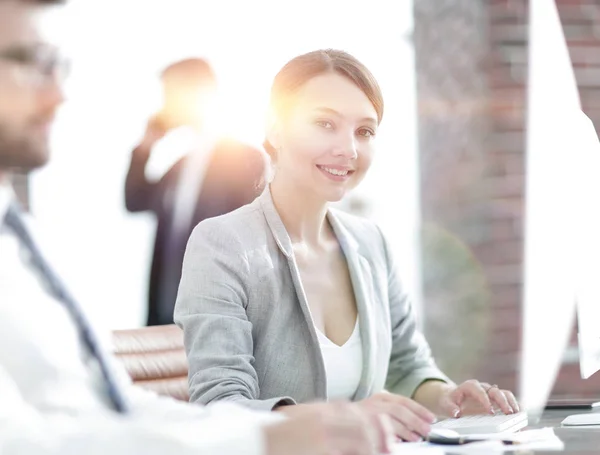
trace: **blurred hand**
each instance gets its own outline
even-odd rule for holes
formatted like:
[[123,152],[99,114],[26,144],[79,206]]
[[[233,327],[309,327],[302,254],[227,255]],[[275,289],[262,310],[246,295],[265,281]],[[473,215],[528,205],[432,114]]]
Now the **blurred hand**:
[[167,131],[160,121],[156,117],[152,117],[148,122],[146,128],[143,138],[140,145],[148,149],[152,148],[153,145],[165,135]]
[[435,415],[420,404],[409,398],[385,392],[372,396],[358,403],[362,408],[371,414],[378,415],[384,414],[390,417],[391,422],[394,433],[397,437],[405,441],[416,442],[427,436],[431,429],[431,425],[435,420]]
[[498,386],[480,382],[476,380],[469,380],[457,386],[449,386],[440,398],[440,407],[447,416],[458,417],[462,415],[483,414],[494,414],[496,407],[506,414],[511,414],[521,411],[514,395],[511,391],[498,389]]
[[390,453],[393,437],[389,420],[386,416],[373,415],[365,412],[356,404],[340,402],[336,403],[311,404],[292,406],[287,406],[277,409],[289,417],[286,421],[266,427],[265,432],[267,455],[376,455],[382,453]]

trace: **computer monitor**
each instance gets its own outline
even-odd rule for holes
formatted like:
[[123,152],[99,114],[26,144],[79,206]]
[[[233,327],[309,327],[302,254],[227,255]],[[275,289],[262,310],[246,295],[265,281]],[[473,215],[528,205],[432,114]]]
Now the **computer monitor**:
[[579,268],[575,266],[582,253],[574,246],[578,231],[578,218],[582,211],[577,205],[582,186],[577,173],[582,166],[578,158],[584,155],[574,144],[586,129],[573,70],[555,2],[551,0],[531,0],[530,7],[528,94],[526,160],[525,230],[523,297],[523,329],[519,395],[523,409],[529,414],[530,423],[534,423],[540,418],[557,376],[573,325],[577,292]]
[[[600,167],[600,145],[594,125],[585,115],[581,114],[574,146],[574,156],[577,178],[575,183],[576,193],[574,204],[577,212],[575,216],[577,223],[575,236],[572,241],[576,256],[572,266],[575,271],[575,288],[577,305],[579,358],[581,377],[586,380],[600,369],[600,287],[598,278],[600,255],[600,211],[598,197],[600,193],[600,181],[598,174]],[[563,420],[562,424],[566,426],[579,426],[600,425],[600,412],[595,412],[579,415],[572,415]]]
[[589,118],[583,116],[581,123],[581,131],[578,138],[579,143],[576,152],[579,162],[578,179],[577,184],[579,188],[576,205],[579,210],[577,231],[577,235],[574,241],[578,254],[575,265],[577,271],[576,278],[576,294],[578,329],[578,344],[580,371],[582,379],[587,379],[600,369],[600,204],[600,145],[594,125]]

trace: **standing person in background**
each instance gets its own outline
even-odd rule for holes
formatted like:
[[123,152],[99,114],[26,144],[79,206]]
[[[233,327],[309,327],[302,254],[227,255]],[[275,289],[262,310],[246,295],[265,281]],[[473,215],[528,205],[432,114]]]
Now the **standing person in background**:
[[[212,69],[206,61],[198,58],[191,58],[171,64],[162,72],[163,107],[149,121],[143,139],[133,151],[125,187],[125,204],[130,212],[152,211],[158,220],[149,284],[148,325],[161,325],[173,323],[173,313],[186,243],[194,227],[202,220],[230,212],[250,202],[260,193],[266,167],[265,159],[260,151],[235,141],[221,139],[208,127],[216,89],[216,79]],[[158,141],[168,133],[183,127],[190,129],[194,138],[190,151],[170,168],[159,181],[150,181],[146,175],[146,168],[152,152]]]

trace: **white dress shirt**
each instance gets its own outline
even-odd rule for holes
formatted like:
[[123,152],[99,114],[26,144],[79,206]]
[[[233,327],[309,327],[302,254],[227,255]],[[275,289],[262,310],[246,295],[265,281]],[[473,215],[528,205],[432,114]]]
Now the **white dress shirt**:
[[195,134],[193,142],[189,146],[189,152],[185,159],[185,164],[178,179],[174,194],[172,217],[173,226],[171,235],[178,236],[187,234],[196,209],[198,195],[204,179],[209,158],[216,144],[216,140],[213,136],[207,132],[202,134]]
[[328,338],[317,328],[317,333],[322,354],[325,368],[327,384],[327,396],[329,400],[334,400],[341,399],[352,400],[357,390],[362,376],[363,366],[363,357],[359,322],[357,318],[356,325],[349,339],[341,346],[337,345]]
[[43,281],[32,267],[27,254],[12,231],[4,225],[3,220],[13,193],[9,187],[0,185],[0,453],[7,455],[28,453],[72,455],[87,454],[117,455],[144,454],[244,454],[259,455],[265,451],[261,427],[279,419],[274,413],[261,413],[247,410],[234,404],[218,404],[209,408],[183,403],[145,391],[132,385],[125,371],[113,357],[111,365],[130,403],[131,412],[125,416],[112,410],[100,370],[79,339],[78,332],[69,314],[62,305],[47,293]]

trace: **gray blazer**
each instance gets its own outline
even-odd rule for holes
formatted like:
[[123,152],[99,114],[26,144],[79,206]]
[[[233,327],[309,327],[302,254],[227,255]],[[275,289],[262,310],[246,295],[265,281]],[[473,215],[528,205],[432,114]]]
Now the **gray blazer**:
[[[311,318],[289,236],[276,210],[268,187],[254,202],[226,215],[201,221],[192,234],[186,250],[174,317],[176,324],[183,329],[189,365],[190,401],[205,404],[221,400],[233,401],[255,409],[268,410],[279,404],[290,404],[327,399],[325,369],[315,328]],[[418,386],[427,379],[449,380],[436,366],[427,343],[416,327],[414,310],[402,288],[385,240],[375,223],[330,208],[327,215],[347,261],[359,313],[364,363],[361,381],[353,400],[360,400],[383,390],[411,397]]]

